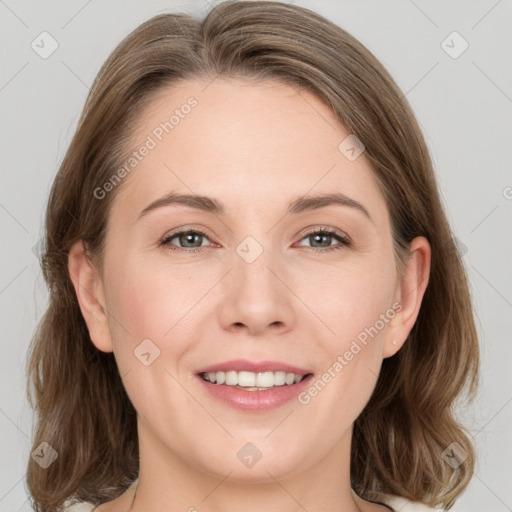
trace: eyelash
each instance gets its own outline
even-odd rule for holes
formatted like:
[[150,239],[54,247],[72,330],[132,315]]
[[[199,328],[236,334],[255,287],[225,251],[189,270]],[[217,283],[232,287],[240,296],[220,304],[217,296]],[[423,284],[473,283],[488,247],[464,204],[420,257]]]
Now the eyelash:
[[[324,248],[307,247],[317,253],[324,253],[329,251],[338,250],[350,246],[351,242],[348,237],[345,236],[338,232],[328,228],[318,228],[303,235],[300,241],[313,235],[319,234],[333,236],[338,239],[341,244]],[[184,229],[165,236],[160,241],[160,246],[168,246],[169,249],[173,251],[183,251],[191,253],[197,253],[205,247],[190,248],[174,247],[169,242],[173,239],[181,235],[188,234],[197,234],[206,238],[208,238],[207,234],[199,230],[191,229]]]

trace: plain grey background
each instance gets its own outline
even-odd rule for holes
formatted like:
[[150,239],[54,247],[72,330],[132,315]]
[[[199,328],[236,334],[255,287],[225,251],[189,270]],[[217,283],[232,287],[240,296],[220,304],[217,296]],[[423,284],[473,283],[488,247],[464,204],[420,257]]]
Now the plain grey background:
[[[452,511],[512,511],[512,362],[512,274],[510,269],[512,237],[512,68],[509,58],[512,45],[512,4],[510,0],[449,1],[402,0],[298,1],[293,2],[317,11],[353,34],[382,61],[406,95],[417,116],[431,150],[447,212],[463,253],[473,294],[482,349],[482,383],[477,403],[461,412],[479,452],[476,473],[467,490]],[[30,452],[31,412],[25,400],[25,365],[27,349],[32,333],[46,306],[46,292],[37,257],[37,244],[42,234],[43,214],[50,186],[76,126],[88,89],[101,64],[119,41],[139,24],[157,13],[181,11],[203,16],[211,4],[204,0],[185,2],[154,0],[144,2],[103,0],[73,1],[0,0],[0,72],[1,166],[0,217],[2,233],[0,283],[2,341],[1,345],[0,444],[1,453],[0,512],[30,511],[24,487],[24,472]],[[44,55],[58,43],[52,55]]]

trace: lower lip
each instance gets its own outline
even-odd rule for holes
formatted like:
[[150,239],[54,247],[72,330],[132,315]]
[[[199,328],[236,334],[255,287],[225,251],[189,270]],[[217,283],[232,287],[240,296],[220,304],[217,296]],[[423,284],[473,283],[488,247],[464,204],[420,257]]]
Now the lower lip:
[[308,386],[314,375],[310,374],[298,383],[290,385],[279,386],[268,390],[258,391],[248,391],[231,386],[214,384],[203,379],[198,374],[197,377],[206,390],[214,397],[234,408],[243,410],[258,411],[268,411],[282,406],[292,400]]

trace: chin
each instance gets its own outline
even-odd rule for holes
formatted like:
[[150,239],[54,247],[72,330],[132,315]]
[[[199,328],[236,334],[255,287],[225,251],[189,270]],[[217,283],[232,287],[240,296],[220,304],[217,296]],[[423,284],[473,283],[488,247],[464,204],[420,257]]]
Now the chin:
[[275,484],[276,480],[281,481],[292,477],[301,472],[300,468],[290,462],[289,464],[281,460],[273,460],[264,462],[262,459],[250,468],[236,463],[219,477],[224,478],[229,472],[229,481],[233,483],[258,485],[259,484]]
[[297,451],[296,443],[287,450],[284,446],[276,446],[264,441],[263,435],[260,444],[257,439],[253,442],[240,441],[236,442],[236,448],[221,446],[222,450],[215,458],[204,461],[203,471],[210,474],[215,474],[216,478],[224,479],[229,474],[228,480],[234,483],[261,484],[275,483],[274,479],[281,480],[293,477],[305,469],[305,461]]

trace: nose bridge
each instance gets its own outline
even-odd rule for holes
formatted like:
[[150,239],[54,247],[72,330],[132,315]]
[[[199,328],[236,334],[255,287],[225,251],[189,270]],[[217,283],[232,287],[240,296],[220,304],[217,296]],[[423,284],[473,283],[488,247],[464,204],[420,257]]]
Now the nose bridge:
[[235,249],[236,255],[234,259],[235,289],[235,293],[240,293],[246,300],[248,297],[255,310],[260,309],[263,311],[263,305],[268,305],[276,300],[277,296],[281,294],[282,290],[277,286],[275,274],[270,270],[274,266],[278,267],[279,264],[276,257],[272,255],[272,250],[269,243],[265,244],[265,247],[252,236],[247,236]]
[[228,329],[233,326],[239,327],[242,323],[252,334],[262,333],[268,326],[288,327],[292,320],[292,313],[288,289],[278,277],[282,266],[277,255],[273,255],[269,243],[264,246],[254,236],[247,236],[235,249],[233,257],[233,267],[230,273],[228,289],[221,316],[224,327]]

